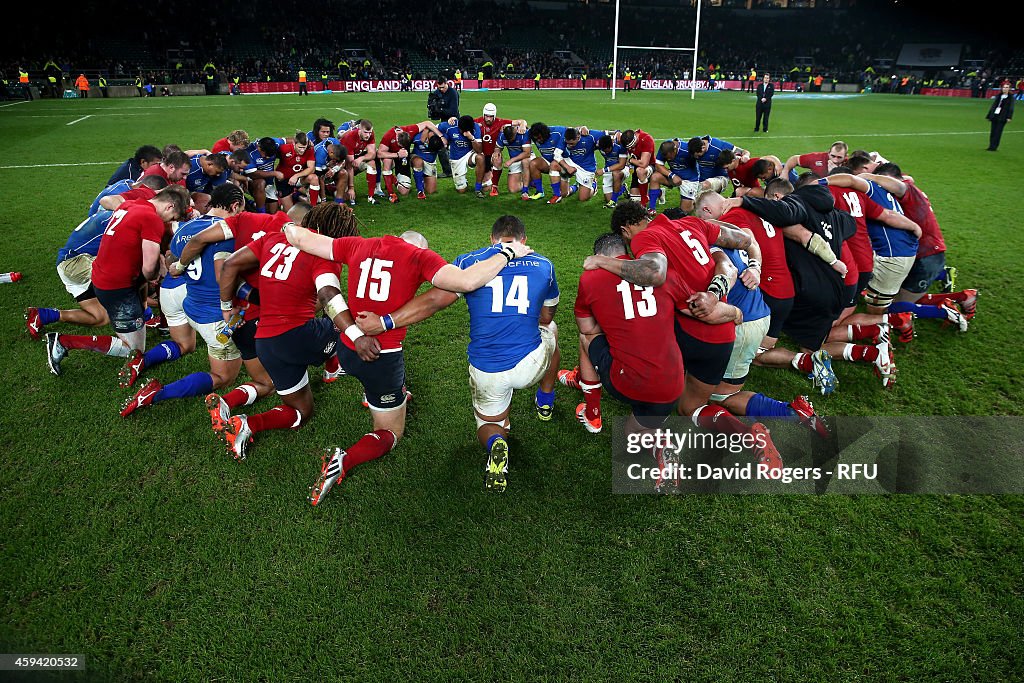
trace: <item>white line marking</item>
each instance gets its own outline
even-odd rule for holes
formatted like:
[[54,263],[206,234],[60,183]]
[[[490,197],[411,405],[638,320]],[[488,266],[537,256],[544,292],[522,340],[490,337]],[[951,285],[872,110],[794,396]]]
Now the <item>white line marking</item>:
[[0,104],[0,108],[10,107],[13,106],[26,103],[32,100],[22,100],[24,101],[15,102],[7,104],[1,105]]
[[43,168],[60,167],[94,166],[97,165],[118,165],[124,162],[111,161],[113,162],[91,162],[69,163],[38,164],[34,165],[20,165],[0,166],[0,170],[15,169]]
[[74,125],[79,122],[92,117],[94,115],[86,115],[77,119],[66,124],[68,126]]
[[342,111],[349,114],[353,116],[357,116],[358,115],[354,112],[350,111],[346,109],[340,108],[336,108],[337,110]]

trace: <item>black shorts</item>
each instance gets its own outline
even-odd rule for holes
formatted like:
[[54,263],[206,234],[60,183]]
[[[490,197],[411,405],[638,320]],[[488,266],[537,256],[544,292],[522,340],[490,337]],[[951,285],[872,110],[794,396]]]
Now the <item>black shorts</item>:
[[91,282],[87,289],[79,295],[75,297],[75,301],[78,303],[97,298],[96,290],[95,289]]
[[857,296],[866,289],[870,280],[872,276],[872,271],[868,271],[859,273],[856,292]]
[[923,294],[929,289],[931,284],[945,268],[945,255],[943,251],[926,257],[916,259],[911,269],[902,285],[902,289],[918,294]]
[[278,201],[284,200],[282,198],[288,197],[298,191],[298,187],[290,185],[287,180],[279,180],[275,179],[275,184],[278,196]]
[[250,319],[247,318],[242,326],[238,328],[231,337],[239,351],[243,360],[252,360],[258,358],[255,336],[257,330],[258,318]]
[[784,325],[793,307],[793,298],[777,298],[769,296],[762,291],[762,297],[771,312],[770,327],[765,335],[777,339],[781,334]]
[[290,395],[308,386],[307,368],[311,365],[321,365],[339,348],[339,333],[328,318],[314,318],[300,326],[276,336],[267,338],[256,338],[255,343],[258,358],[274,382],[278,395]]
[[783,331],[792,339],[803,348],[818,350],[826,340],[836,319],[831,313],[813,307],[801,306],[795,304],[786,322],[783,326]]
[[385,411],[394,410],[403,406],[406,400],[404,354],[402,350],[380,354],[376,361],[368,362],[362,361],[356,352],[343,344],[339,344],[337,353],[341,366],[347,374],[359,380],[363,387],[367,402],[372,410]]
[[720,384],[728,368],[734,343],[709,343],[695,338],[684,331],[676,321],[675,326],[675,336],[683,358],[686,374],[701,382],[714,386]]
[[857,288],[857,284],[844,285],[844,295],[845,307],[856,307],[858,294],[860,290]]
[[643,427],[653,429],[661,426],[669,415],[671,415],[676,405],[675,401],[667,403],[653,403],[636,400],[625,396],[615,388],[611,376],[611,370],[613,359],[606,336],[602,334],[595,337],[590,343],[588,354],[593,365],[597,371],[603,386],[612,397],[630,406],[637,421]]
[[107,312],[111,325],[116,332],[122,334],[131,334],[144,328],[144,303],[139,289],[132,287],[109,290],[94,288],[96,298]]

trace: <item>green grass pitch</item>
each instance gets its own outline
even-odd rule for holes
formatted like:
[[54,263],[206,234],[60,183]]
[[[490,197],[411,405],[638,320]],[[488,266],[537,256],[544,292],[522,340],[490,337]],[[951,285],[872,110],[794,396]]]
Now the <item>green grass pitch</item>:
[[[0,285],[0,365],[3,369],[0,576],[0,652],[85,653],[88,669],[79,680],[722,680],[1012,680],[1022,675],[1022,498],[1016,497],[894,496],[612,496],[609,434],[587,435],[572,418],[577,396],[559,390],[554,422],[536,420],[529,391],[514,398],[510,488],[504,496],[484,495],[466,373],[467,316],[461,303],[411,330],[406,349],[412,402],[405,437],[394,452],[355,471],[314,510],[305,501],[324,445],[353,443],[371,424],[353,379],[323,386],[311,371],[318,413],[303,430],[260,434],[248,462],[234,463],[215,439],[199,399],[164,404],[121,420],[116,361],[85,352],[72,354],[60,379],[48,374],[42,344],[28,340],[20,313],[28,305],[68,306],[71,302],[54,271],[55,253],[116,166],[142,144],[205,148],[236,127],[258,136],[307,131],[315,118],[371,118],[378,131],[424,119],[425,93],[43,101],[0,107],[2,206],[0,210],[0,270],[25,273],[21,284]],[[597,127],[642,127],[659,139],[708,133],[778,157],[825,149],[837,138],[896,160],[930,195],[963,285],[982,289],[978,315],[965,335],[918,320],[919,338],[898,350],[899,382],[886,392],[867,367],[839,363],[840,391],[814,403],[826,415],[1021,415],[1023,374],[1017,337],[1022,306],[1018,236],[1024,138],[1011,122],[998,153],[987,153],[986,101],[890,96],[776,97],[770,134],[753,134],[753,97],[736,93],[624,93],[576,92],[463,92],[462,110],[477,115],[486,101],[496,102],[500,115]],[[610,217],[597,201],[549,206],[507,195],[498,198],[458,197],[445,179],[439,197],[357,209],[371,236],[418,229],[446,259],[486,243],[493,218],[509,212],[524,218],[531,246],[554,261],[562,292],[559,321],[564,368],[577,360],[572,304],[583,259]],[[748,385],[785,401],[811,388],[797,373],[754,370]],[[166,382],[207,366],[201,351],[151,373]],[[605,400],[607,415],[623,415],[623,407]]]

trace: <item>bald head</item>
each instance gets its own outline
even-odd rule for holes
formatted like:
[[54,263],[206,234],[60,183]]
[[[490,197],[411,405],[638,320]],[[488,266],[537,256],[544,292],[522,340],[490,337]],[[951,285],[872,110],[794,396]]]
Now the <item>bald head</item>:
[[720,218],[725,211],[725,198],[718,193],[712,190],[705,190],[698,193],[694,200],[694,207],[695,215],[700,218],[716,220]]
[[400,239],[418,248],[424,249],[428,248],[428,241],[421,233],[414,231],[406,231],[400,235]]

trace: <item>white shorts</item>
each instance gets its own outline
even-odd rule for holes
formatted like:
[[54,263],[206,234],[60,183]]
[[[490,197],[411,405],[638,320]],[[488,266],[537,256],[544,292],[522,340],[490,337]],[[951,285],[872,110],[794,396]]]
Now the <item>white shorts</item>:
[[425,176],[430,177],[437,177],[436,162],[432,162],[424,160],[420,156],[415,158],[420,158],[423,164],[423,172]]
[[161,313],[166,317],[169,326],[173,327],[186,325],[190,324],[188,319],[183,310],[183,302],[187,292],[187,287],[184,283],[177,287],[168,289],[161,288],[159,301]]
[[[727,368],[724,375],[724,379],[742,379],[748,375],[750,366],[770,326],[770,315],[754,321],[746,322],[736,326],[736,337]],[[743,286],[740,282],[736,286]]]
[[682,199],[690,200],[694,200],[696,196],[699,192],[702,184],[698,181],[682,180],[678,187]]
[[[613,172],[606,170],[602,176],[602,191],[606,194],[611,194],[614,190]],[[630,171],[628,166],[622,170],[623,178],[624,183],[630,176]]]
[[59,276],[69,294],[75,299],[88,290],[91,283],[91,277],[92,265],[95,257],[88,254],[79,254],[79,255],[61,262],[56,268]]
[[510,174],[518,174],[522,173],[523,169],[522,165],[522,161],[516,161],[509,166],[507,170]]
[[900,257],[886,256],[880,256],[875,254],[871,278],[868,283],[868,287],[879,294],[887,296],[896,296],[915,262],[915,256]]
[[577,169],[575,173],[576,183],[581,187],[586,187],[593,193],[596,189],[596,176],[594,172],[589,171],[582,169]]
[[[198,323],[186,317],[188,324],[205,340],[208,350],[208,355],[212,358],[224,361],[231,361],[241,358],[241,354],[231,338],[223,344],[215,336],[226,327],[227,323],[223,320],[213,323]],[[184,286],[177,289],[185,289]]]
[[412,179],[408,176],[401,174],[396,174],[397,184],[407,190],[412,187]]
[[451,159],[452,176],[456,189],[461,190],[466,188],[468,184],[466,177],[469,168],[475,167],[475,163],[472,163],[476,154],[471,152],[459,159]]
[[277,202],[279,198],[278,196],[276,184],[273,178],[266,182],[265,191],[265,196],[267,201]]
[[481,415],[492,417],[499,415],[509,408],[514,390],[529,387],[540,381],[548,367],[556,347],[555,333],[552,325],[540,327],[541,341],[537,348],[522,359],[515,367],[502,372],[490,373],[479,370],[469,364],[469,376],[473,407]]

